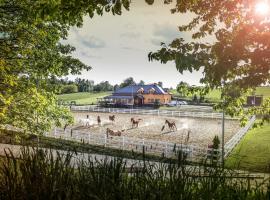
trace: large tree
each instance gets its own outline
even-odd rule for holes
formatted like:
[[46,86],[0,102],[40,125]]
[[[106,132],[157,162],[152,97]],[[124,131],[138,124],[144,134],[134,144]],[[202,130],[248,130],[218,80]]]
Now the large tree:
[[[226,104],[221,104],[217,107],[226,107],[229,114],[242,114],[245,112],[258,112],[267,116],[270,112],[270,100],[266,100],[263,106],[257,109],[250,109],[247,111],[243,111],[242,107],[245,101],[244,97],[248,92],[251,89],[261,85],[270,83],[270,14],[262,15],[256,10],[256,6],[257,0],[232,0],[228,1],[212,0],[182,0],[176,2],[176,6],[172,9],[172,13],[189,13],[194,15],[193,20],[189,23],[178,28],[182,32],[191,32],[193,41],[186,41],[182,38],[178,38],[174,40],[169,44],[162,44],[162,48],[156,52],[149,54],[149,60],[157,60],[163,63],[174,61],[177,69],[181,73],[188,70],[189,72],[203,70],[203,78],[199,81],[210,88],[219,88],[223,91],[222,96]],[[231,89],[238,90],[238,95],[230,96]]]
[[123,6],[127,10],[129,6],[129,0],[71,0],[67,1],[55,0],[51,1],[31,0],[0,0],[0,125],[11,124],[23,129],[25,132],[40,133],[49,130],[52,125],[59,125],[72,122],[72,118],[68,114],[67,110],[57,105],[53,87],[48,80],[51,77],[59,77],[71,74],[78,74],[83,70],[89,70],[91,67],[84,64],[77,59],[70,57],[75,48],[69,45],[64,45],[59,42],[67,38],[68,31],[70,26],[81,26],[83,21],[83,16],[87,14],[92,18],[95,14],[100,15],[104,12],[111,12],[114,14],[121,14]]

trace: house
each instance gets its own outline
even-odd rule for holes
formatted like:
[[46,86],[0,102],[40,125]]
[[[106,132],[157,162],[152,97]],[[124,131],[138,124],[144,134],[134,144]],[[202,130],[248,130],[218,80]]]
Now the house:
[[159,85],[155,84],[151,84],[147,85],[131,85],[117,90],[111,95],[103,98],[100,102],[104,102],[108,105],[119,106],[148,106],[157,104],[166,104],[170,102],[172,97],[169,93],[164,91]]

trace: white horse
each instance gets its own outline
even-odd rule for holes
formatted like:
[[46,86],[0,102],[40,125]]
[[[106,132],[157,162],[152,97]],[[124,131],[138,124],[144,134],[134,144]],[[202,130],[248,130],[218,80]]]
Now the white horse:
[[79,123],[83,125],[83,126],[87,126],[88,127],[93,124],[90,119],[80,118],[79,121]]

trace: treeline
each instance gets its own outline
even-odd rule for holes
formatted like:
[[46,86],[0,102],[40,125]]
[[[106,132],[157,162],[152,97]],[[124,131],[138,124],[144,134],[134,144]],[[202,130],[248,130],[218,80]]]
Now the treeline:
[[[108,82],[110,81],[103,81],[99,83],[95,84],[96,83],[92,80],[77,78],[74,81],[67,78],[63,79],[57,79],[56,77],[52,77],[50,80],[52,85],[55,87],[58,94],[76,93],[79,92],[95,92],[110,91],[114,91],[127,86],[132,85],[143,85],[146,83],[142,80],[136,83],[135,80],[131,77],[125,79],[122,83],[113,85]],[[162,87],[163,83],[162,82],[158,82],[157,84]]]

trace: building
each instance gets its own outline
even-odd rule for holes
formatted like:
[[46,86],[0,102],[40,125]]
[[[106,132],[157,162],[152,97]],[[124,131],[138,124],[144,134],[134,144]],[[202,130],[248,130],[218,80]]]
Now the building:
[[260,106],[262,104],[263,100],[263,96],[261,95],[255,95],[253,96],[248,96],[247,99],[247,106]]
[[120,89],[116,91],[111,95],[103,98],[98,101],[102,104],[117,106],[152,106],[156,104],[161,104],[161,105],[169,103],[171,100],[171,94],[168,93],[163,90],[159,85],[155,84],[151,84],[147,85],[131,85]]

